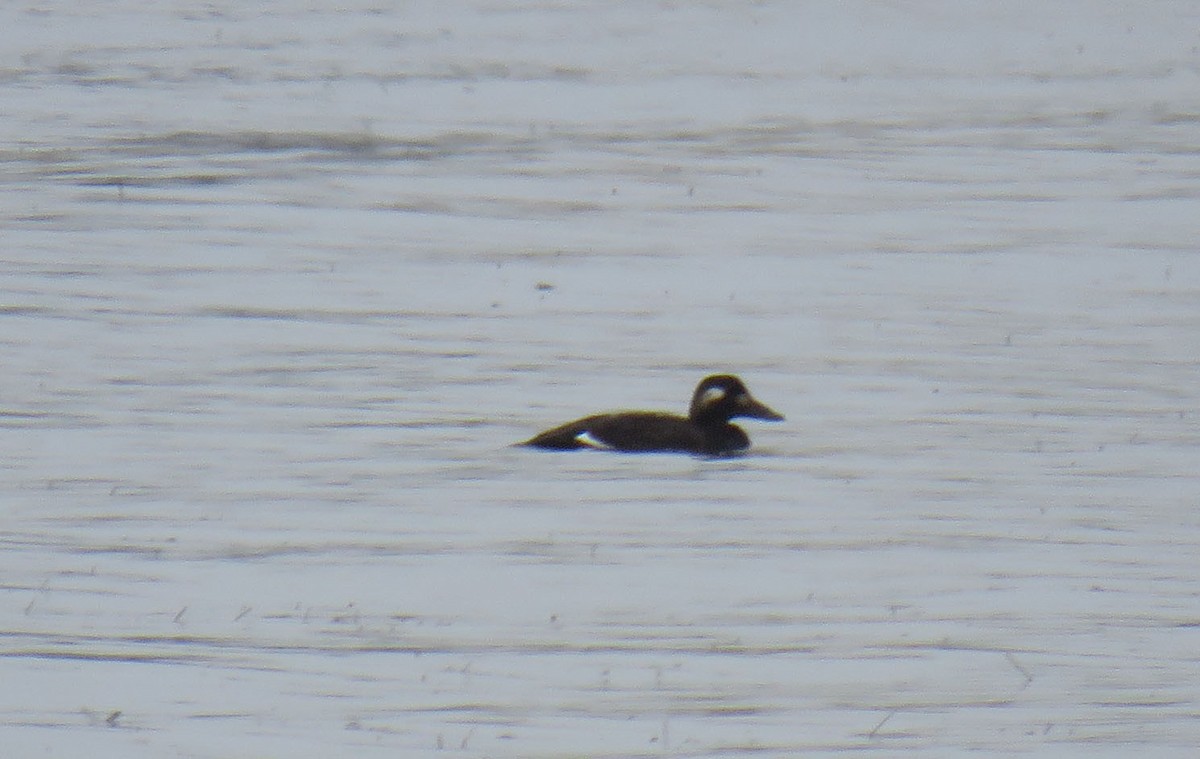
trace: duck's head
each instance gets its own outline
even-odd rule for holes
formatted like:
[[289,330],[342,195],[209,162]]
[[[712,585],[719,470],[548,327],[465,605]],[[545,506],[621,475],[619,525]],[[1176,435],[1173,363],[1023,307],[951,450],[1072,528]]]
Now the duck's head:
[[783,416],[752,397],[742,381],[738,377],[731,375],[713,375],[702,380],[695,390],[689,411],[689,417],[693,422],[718,421],[725,422],[734,417],[742,417],[773,421],[784,420]]

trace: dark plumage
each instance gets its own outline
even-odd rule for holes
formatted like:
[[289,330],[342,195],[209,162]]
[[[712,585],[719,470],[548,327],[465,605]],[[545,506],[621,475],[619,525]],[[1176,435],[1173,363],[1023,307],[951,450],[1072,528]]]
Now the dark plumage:
[[706,455],[718,455],[738,452],[750,446],[749,438],[741,428],[728,422],[731,418],[740,417],[777,421],[785,418],[753,398],[739,378],[731,375],[713,375],[702,380],[695,390],[687,417],[663,412],[628,411],[589,416],[546,431],[526,441],[522,445],[554,450],[605,449],[629,452],[685,452]]

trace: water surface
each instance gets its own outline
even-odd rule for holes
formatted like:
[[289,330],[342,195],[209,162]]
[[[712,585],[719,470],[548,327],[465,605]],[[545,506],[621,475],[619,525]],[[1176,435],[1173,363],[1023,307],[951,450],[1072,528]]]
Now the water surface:
[[[4,743],[14,755],[165,756],[785,756],[828,753],[1190,756],[1200,741],[1197,426],[1200,337],[1200,106],[1195,9],[1189,2],[1085,12],[1071,3],[680,6],[621,3],[167,6],[46,4],[4,7],[0,318],[5,371],[0,382],[0,679]],[[508,446],[550,425],[606,408],[684,408],[697,379],[734,371],[788,422],[746,425],[756,447],[739,459],[539,453]]]

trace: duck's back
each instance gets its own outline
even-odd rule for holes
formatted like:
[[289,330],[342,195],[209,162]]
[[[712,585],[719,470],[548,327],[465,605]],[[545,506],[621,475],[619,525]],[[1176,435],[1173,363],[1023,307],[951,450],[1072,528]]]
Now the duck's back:
[[710,429],[696,424],[687,418],[667,413],[634,411],[593,415],[561,426],[542,433],[527,441],[525,445],[548,449],[571,450],[586,448],[597,448],[631,452],[688,452],[702,454],[726,453],[743,449],[749,445],[748,437],[738,427],[724,423]]

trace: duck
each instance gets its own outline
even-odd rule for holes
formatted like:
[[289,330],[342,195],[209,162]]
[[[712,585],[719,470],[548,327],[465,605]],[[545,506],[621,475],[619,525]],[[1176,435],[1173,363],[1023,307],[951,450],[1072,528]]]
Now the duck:
[[754,398],[739,377],[728,374],[707,376],[696,386],[687,417],[667,412],[641,411],[620,411],[587,416],[540,433],[517,445],[555,451],[593,449],[626,452],[674,452],[710,456],[724,456],[742,452],[750,447],[749,436],[739,427],[729,421],[738,417],[780,422],[786,418]]

